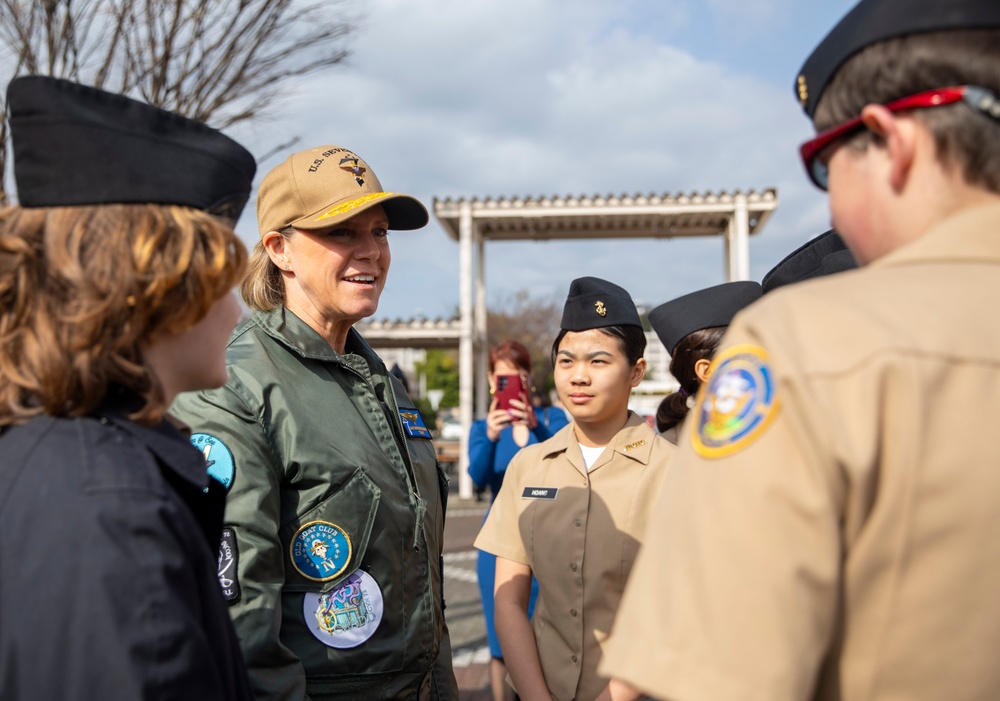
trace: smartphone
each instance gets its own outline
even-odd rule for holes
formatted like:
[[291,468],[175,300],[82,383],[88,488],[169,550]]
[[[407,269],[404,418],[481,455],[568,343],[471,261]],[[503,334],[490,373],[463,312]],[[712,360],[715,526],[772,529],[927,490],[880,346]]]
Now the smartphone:
[[497,402],[497,408],[503,410],[511,409],[510,400],[515,399],[526,402],[528,394],[525,379],[521,374],[501,374],[496,376],[496,390],[495,395]]

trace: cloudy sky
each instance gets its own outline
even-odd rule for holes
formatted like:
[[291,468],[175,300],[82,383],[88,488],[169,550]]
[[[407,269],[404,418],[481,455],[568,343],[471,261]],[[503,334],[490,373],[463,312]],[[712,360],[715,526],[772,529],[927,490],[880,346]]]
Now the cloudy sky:
[[[758,280],[785,254],[830,226],[825,197],[808,183],[797,157],[797,145],[813,133],[792,92],[797,70],[817,42],[855,2],[851,0],[368,0],[348,41],[351,59],[332,70],[297,81],[274,120],[237,128],[230,132],[259,156],[294,134],[302,137],[296,149],[328,143],[349,147],[367,161],[387,189],[413,194],[431,209],[432,199],[726,191],[777,188],[780,208],[750,244],[751,277]],[[573,277],[600,276],[627,287],[637,302],[653,305],[724,280],[721,239],[697,240],[487,243],[487,302],[500,305],[518,291],[561,302]],[[434,218],[425,230],[391,233],[393,264],[376,318],[447,317],[458,307],[458,247]],[[248,243],[257,240],[251,206],[237,228]],[[276,155],[260,164],[261,175],[282,160]]]

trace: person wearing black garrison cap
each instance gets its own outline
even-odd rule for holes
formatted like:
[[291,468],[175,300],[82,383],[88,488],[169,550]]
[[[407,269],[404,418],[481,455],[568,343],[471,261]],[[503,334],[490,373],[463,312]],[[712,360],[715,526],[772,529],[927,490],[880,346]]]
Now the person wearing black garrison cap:
[[857,262],[840,235],[833,229],[815,237],[790,253],[771,269],[761,280],[762,293],[766,294],[778,288],[786,285],[850,270],[857,268]]
[[1000,325],[993,307],[1000,289],[1000,4],[993,0],[861,0],[825,38],[800,70],[794,92],[819,133],[799,149],[809,177],[829,193],[832,223],[861,267],[771,292],[734,319],[716,356],[712,379],[703,387],[684,436],[612,634],[607,670],[665,701],[835,699],[842,701],[984,701],[1000,697],[1000,606],[1000,549],[984,545],[1000,539],[1000,444],[990,432],[1000,419]]
[[225,346],[240,311],[231,289],[243,272],[247,252],[231,228],[249,194],[256,162],[242,146],[205,125],[128,98],[62,80],[31,76],[11,82],[7,95],[19,204],[0,210],[0,622],[0,699],[251,699],[250,685],[220,585],[229,565],[219,552],[225,487],[209,475],[204,457],[165,416],[177,392],[225,383]]
[[[638,693],[597,673],[605,642],[650,515],[653,501],[665,479],[674,448],[628,408],[629,394],[645,373],[645,334],[629,292],[608,281],[587,277],[572,281],[564,309],[560,331],[553,345],[554,380],[559,397],[573,421],[548,440],[519,450],[507,468],[505,481],[474,545],[496,556],[495,622],[508,671],[520,698],[591,701],[597,698],[637,699]],[[538,600],[530,623],[527,613],[532,573],[539,583]]]
[[662,399],[656,414],[657,429],[667,440],[676,445],[679,438],[678,429],[694,402],[694,398],[699,388],[710,376],[711,362],[726,330],[736,313],[761,297],[761,285],[751,281],[737,281],[714,286],[688,294],[654,308],[648,315],[649,322],[671,356],[670,370],[679,384],[679,390]]

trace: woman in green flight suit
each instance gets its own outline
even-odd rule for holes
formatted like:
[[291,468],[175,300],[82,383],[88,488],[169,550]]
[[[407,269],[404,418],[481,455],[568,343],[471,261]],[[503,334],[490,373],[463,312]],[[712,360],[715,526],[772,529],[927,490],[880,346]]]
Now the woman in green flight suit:
[[447,480],[437,463],[429,432],[405,391],[352,325],[375,312],[389,267],[388,229],[418,229],[429,221],[425,207],[410,196],[385,192],[367,163],[344,147],[322,146],[294,154],[264,177],[258,196],[259,243],[253,251],[242,293],[253,314],[235,330],[228,351],[229,382],[222,389],[181,397],[174,409],[195,431],[192,441],[205,452],[217,476],[230,485],[220,563],[224,588],[258,699],[457,699],[448,633],[443,616],[441,557]]

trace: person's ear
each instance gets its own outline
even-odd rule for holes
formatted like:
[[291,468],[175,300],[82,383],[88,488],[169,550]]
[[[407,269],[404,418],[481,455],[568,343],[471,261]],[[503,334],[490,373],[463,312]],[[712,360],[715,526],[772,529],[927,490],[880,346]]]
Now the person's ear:
[[872,104],[863,108],[861,115],[862,121],[867,129],[876,135],[882,140],[889,163],[889,183],[893,190],[898,192],[905,187],[914,161],[917,145],[917,120],[911,117],[901,117],[891,112],[881,105]]
[[632,368],[630,378],[630,387],[637,387],[644,377],[646,369],[646,362],[645,358],[640,358]]
[[694,367],[694,372],[701,384],[707,382],[711,375],[711,361],[707,359],[703,358],[696,361]]
[[263,235],[262,240],[262,244],[272,262],[281,270],[289,270],[290,264],[287,255],[285,236],[277,231],[270,231]]

